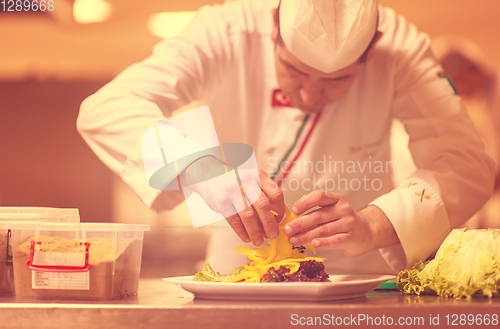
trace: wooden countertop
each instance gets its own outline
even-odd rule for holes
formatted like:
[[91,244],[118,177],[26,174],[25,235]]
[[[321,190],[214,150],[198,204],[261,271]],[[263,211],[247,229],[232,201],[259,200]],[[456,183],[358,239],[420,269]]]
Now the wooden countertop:
[[[87,329],[112,328],[120,329],[157,328],[204,328],[270,328],[277,329],[286,328],[331,326],[333,322],[342,320],[349,327],[383,327],[391,321],[394,325],[399,321],[399,326],[428,328],[432,321],[434,327],[447,327],[463,326],[465,320],[466,327],[498,327],[500,314],[500,298],[477,298],[470,300],[460,300],[430,296],[404,296],[393,290],[376,290],[361,298],[321,302],[253,301],[207,300],[197,298],[173,284],[164,282],[160,279],[141,279],[139,287],[139,294],[122,300],[110,301],[40,300],[0,297],[0,328],[33,329],[54,328]],[[486,317],[490,324],[485,326]],[[495,326],[494,318],[498,319]]]

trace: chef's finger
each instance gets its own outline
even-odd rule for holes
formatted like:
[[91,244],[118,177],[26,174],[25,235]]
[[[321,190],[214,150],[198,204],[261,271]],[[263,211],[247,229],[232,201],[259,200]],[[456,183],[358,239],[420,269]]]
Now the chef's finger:
[[237,189],[230,194],[230,198],[231,199],[227,200],[232,210],[231,215],[232,216],[226,217],[226,220],[241,240],[247,243],[251,242],[252,239],[248,233],[247,229],[240,215],[249,207],[249,205],[241,186],[237,186]]
[[[268,237],[267,233],[266,232],[262,223],[262,219],[261,221],[259,217],[259,220],[258,220],[260,232],[262,233],[263,237],[267,239]],[[251,203],[251,202],[247,197],[246,200],[247,201],[246,205],[250,205]],[[241,188],[241,192],[244,193],[243,188],[244,187],[239,187]],[[261,193],[262,195],[262,190],[261,192],[259,187],[260,194]],[[241,194],[244,195],[246,196],[246,194]],[[258,214],[257,212],[257,216],[259,216]],[[255,211],[255,206],[254,209]],[[253,208],[253,205],[252,206]]]
[[241,240],[245,242],[245,243],[249,243],[251,241],[243,224],[238,213],[236,214],[231,216],[227,218],[226,219],[226,220],[233,230]]
[[251,241],[254,245],[259,246],[264,242],[263,238],[265,234],[264,230],[262,228],[260,220],[257,213],[252,206],[245,194],[243,187],[240,185],[239,187],[240,191],[240,195],[233,195],[233,202],[240,218]]
[[320,190],[316,190],[303,197],[294,204],[292,210],[293,214],[299,215],[311,208],[318,206],[321,207],[327,206],[335,204],[344,198],[342,194],[325,191]]
[[285,211],[284,195],[281,189],[263,170],[259,170],[259,174],[261,189],[266,195],[270,202],[272,210],[278,214],[276,218],[278,224],[283,219]]
[[314,248],[319,249],[340,249],[346,254],[344,250],[344,248],[347,243],[349,239],[349,235],[344,233],[340,233],[330,237],[324,238],[317,238],[313,239],[311,243]]
[[261,224],[257,213],[252,206],[250,206],[238,213],[239,216],[252,243],[256,246],[262,245],[264,241],[263,237],[265,232],[261,228]]
[[354,214],[355,212],[351,204],[342,197],[338,202],[330,206],[327,206],[314,210],[291,221],[284,227],[284,233],[289,236],[296,234],[301,231],[308,230],[325,223],[342,219],[345,226],[349,229],[353,227],[355,220]]
[[283,230],[286,235],[291,236],[297,234],[302,231],[310,230],[320,225],[339,219],[341,217],[333,217],[331,211],[329,211],[331,207],[324,207],[313,211],[307,214],[296,218],[284,226]]
[[260,229],[262,233],[263,231],[263,237],[266,239],[270,238],[269,237],[265,231],[264,227],[263,226],[261,221],[260,223]]
[[270,201],[264,192],[262,192],[260,198],[253,203],[253,207],[260,220],[258,221],[261,223],[266,235],[272,239],[276,238],[279,234],[279,226],[277,220],[272,212],[271,202]]
[[347,229],[342,221],[334,221],[323,224],[317,226],[311,229],[294,235],[289,238],[290,244],[295,245],[299,245],[312,242],[314,240],[320,238],[325,238],[334,236],[340,233],[346,233]]

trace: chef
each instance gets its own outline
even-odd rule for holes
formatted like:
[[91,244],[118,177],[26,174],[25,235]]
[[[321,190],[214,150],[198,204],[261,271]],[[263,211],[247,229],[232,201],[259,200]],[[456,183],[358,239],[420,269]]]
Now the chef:
[[[142,135],[155,124],[171,116],[174,110],[195,100],[204,99],[208,105],[220,143],[244,143],[253,147],[259,168],[261,196],[250,208],[215,224],[207,251],[207,261],[220,272],[227,272],[245,261],[245,257],[234,252],[234,247],[244,244],[261,245],[266,237],[277,236],[277,223],[270,209],[282,217],[285,204],[297,214],[306,214],[288,225],[284,230],[293,245],[311,242],[317,249],[317,255],[326,258],[325,265],[329,273],[394,273],[432,254],[452,229],[462,224],[484,204],[491,194],[493,183],[493,165],[460,100],[447,80],[440,77],[441,68],[429,50],[429,38],[392,10],[378,6],[377,1],[312,0],[252,1],[241,0],[201,8],[196,17],[178,37],[165,40],[156,45],[152,56],[130,67],[96,93],[83,102],[77,124],[78,130],[96,154],[136,192],[146,205],[158,211],[172,209],[184,199],[181,191],[163,191],[151,188],[145,174],[140,142]],[[390,127],[393,117],[401,121],[410,137],[409,146],[417,169],[398,186],[393,186],[391,178],[397,164],[390,160]],[[184,182],[222,164],[216,158],[204,156],[178,169]],[[214,201],[213,193],[206,189],[198,193],[209,203]],[[231,197],[218,192],[217,197]]]

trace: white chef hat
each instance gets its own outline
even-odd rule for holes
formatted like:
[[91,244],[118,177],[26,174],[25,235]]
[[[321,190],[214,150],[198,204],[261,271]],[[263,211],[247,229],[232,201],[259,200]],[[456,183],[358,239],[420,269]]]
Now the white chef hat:
[[280,22],[280,34],[289,51],[298,59],[305,64],[326,73],[330,73],[341,69],[353,63],[364,53],[374,36],[377,28],[378,6],[377,0],[281,0],[279,16]]

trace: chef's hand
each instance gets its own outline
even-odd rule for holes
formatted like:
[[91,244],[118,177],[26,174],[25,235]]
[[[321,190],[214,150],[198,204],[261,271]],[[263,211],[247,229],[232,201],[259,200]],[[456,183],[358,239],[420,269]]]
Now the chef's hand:
[[356,213],[344,196],[338,193],[317,190],[310,193],[294,204],[292,212],[299,215],[314,207],[320,208],[293,220],[285,226],[284,233],[289,236],[289,241],[293,246],[311,242],[316,249],[340,249],[347,256],[358,256],[373,250],[397,244],[399,243],[399,239],[390,221],[380,208],[371,205]]
[[[234,184],[234,176],[229,174],[220,175],[224,172],[224,164],[212,156],[207,156],[196,161],[183,171],[180,178],[193,191],[199,194],[210,208],[224,217],[241,240],[247,243],[251,241],[256,246],[262,245],[264,238],[276,238],[279,233],[279,221],[283,217],[285,210],[283,193],[274,181],[262,170],[258,170],[258,176],[252,170],[237,170],[240,180],[246,191],[247,208],[243,199],[243,189],[239,186]],[[271,211],[275,211],[278,215],[274,216]],[[251,204],[248,199],[256,201]],[[194,181],[197,184],[191,185]]]

